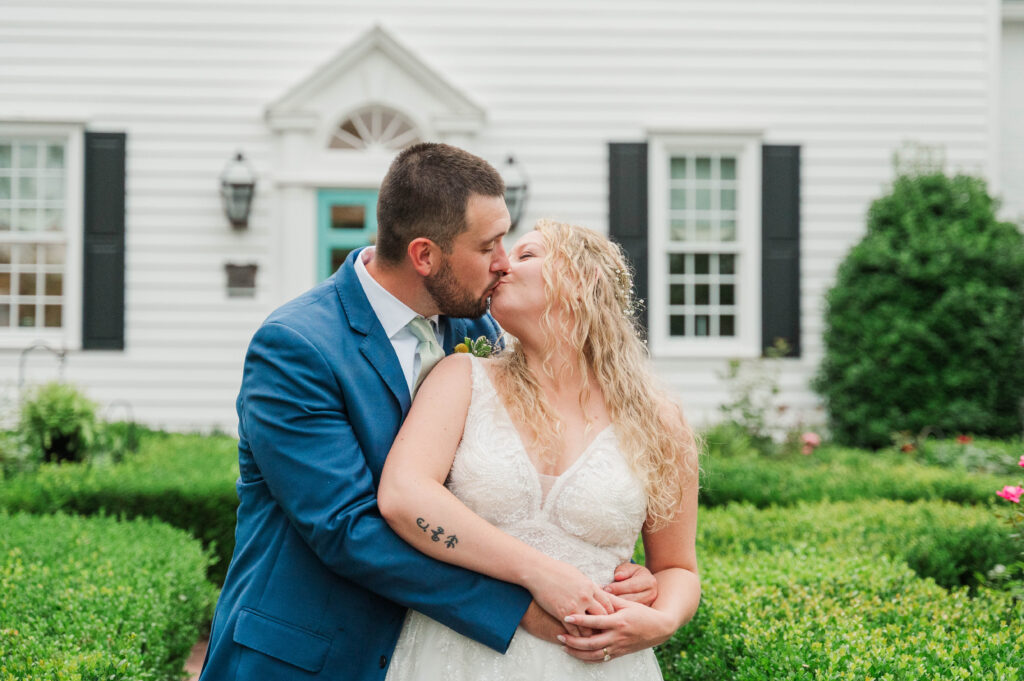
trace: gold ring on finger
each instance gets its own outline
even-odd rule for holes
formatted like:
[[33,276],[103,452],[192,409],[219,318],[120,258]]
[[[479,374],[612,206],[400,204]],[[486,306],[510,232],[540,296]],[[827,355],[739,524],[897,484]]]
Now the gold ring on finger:
[[610,660],[611,656],[609,652],[607,647],[602,648],[604,654],[603,661],[606,662]]

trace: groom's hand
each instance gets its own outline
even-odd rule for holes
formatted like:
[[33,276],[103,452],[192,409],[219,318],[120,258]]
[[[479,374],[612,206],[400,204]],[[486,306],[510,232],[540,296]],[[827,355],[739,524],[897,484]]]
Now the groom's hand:
[[613,583],[604,587],[605,591],[624,599],[650,606],[656,601],[658,594],[658,583],[653,574],[644,566],[632,563],[624,563],[615,570]]
[[535,601],[531,601],[530,605],[519,623],[527,632],[536,637],[556,644],[560,644],[558,637],[569,634],[575,636],[588,636],[592,634],[591,630],[571,624],[563,624],[541,608]]

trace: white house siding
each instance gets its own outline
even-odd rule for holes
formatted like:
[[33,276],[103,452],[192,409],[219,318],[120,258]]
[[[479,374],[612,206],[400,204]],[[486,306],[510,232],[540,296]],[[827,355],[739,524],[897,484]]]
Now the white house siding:
[[[496,163],[513,151],[532,180],[526,224],[546,215],[607,230],[607,142],[643,140],[655,129],[687,133],[738,128],[763,130],[764,142],[802,146],[802,359],[786,361],[781,380],[789,415],[820,421],[807,381],[821,357],[822,299],[844,254],[863,233],[865,210],[892,177],[891,154],[906,140],[944,147],[949,167],[991,175],[997,166],[995,97],[999,43],[999,4],[994,0],[632,0],[523,0],[517,3],[441,0],[430,2],[302,0],[296,2],[208,0],[0,0],[0,119],[80,117],[90,129],[128,133],[126,351],[74,353],[68,359],[65,375],[103,403],[126,399],[145,423],[174,428],[235,428],[233,407],[245,345],[261,318],[280,302],[278,244],[291,232],[316,228],[275,213],[271,138],[263,109],[377,23],[487,112],[487,122],[469,147]],[[723,360],[658,359],[659,372],[673,385],[697,423],[713,418],[725,394]],[[216,181],[226,160],[239,148],[253,161],[261,179],[250,229],[234,234],[221,214]],[[223,266],[227,262],[259,262],[257,299],[227,299]],[[16,381],[18,352],[0,351],[0,370],[10,386]],[[46,374],[51,361],[40,354],[31,361],[33,376]]]

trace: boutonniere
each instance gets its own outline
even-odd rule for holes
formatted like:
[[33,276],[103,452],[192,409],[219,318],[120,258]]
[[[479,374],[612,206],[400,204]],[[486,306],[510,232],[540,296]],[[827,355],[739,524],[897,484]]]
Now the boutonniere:
[[477,357],[485,358],[490,356],[494,349],[492,345],[485,336],[479,336],[476,340],[472,340],[468,337],[465,337],[463,342],[458,344],[454,348],[454,352],[459,353],[469,353]]

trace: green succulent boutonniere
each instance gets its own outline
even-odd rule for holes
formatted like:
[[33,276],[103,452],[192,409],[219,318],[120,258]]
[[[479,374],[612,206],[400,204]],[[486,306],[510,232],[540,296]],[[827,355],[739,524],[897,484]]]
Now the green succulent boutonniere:
[[469,353],[477,357],[487,358],[493,353],[493,346],[485,336],[479,336],[476,340],[472,340],[468,337],[465,337],[463,342],[455,346],[454,352],[459,353]]

